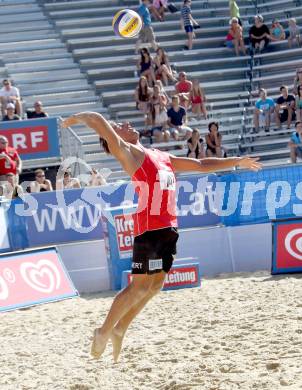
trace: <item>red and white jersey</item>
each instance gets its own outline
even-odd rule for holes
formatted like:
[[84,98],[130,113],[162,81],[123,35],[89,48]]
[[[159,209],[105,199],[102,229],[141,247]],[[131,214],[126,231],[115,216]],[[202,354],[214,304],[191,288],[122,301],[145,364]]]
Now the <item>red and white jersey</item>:
[[176,206],[176,180],[169,154],[155,149],[144,149],[145,155],[144,160],[140,168],[136,171],[132,177],[132,181],[138,196],[138,208],[136,214],[133,216],[134,220],[134,236],[140,235],[147,231],[160,229],[170,227],[177,227]]

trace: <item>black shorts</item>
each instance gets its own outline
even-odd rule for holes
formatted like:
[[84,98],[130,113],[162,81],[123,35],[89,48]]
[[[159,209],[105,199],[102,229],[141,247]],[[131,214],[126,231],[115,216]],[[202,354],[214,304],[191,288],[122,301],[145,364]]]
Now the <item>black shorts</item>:
[[176,254],[176,245],[179,235],[176,228],[172,227],[161,229],[146,232],[141,235],[135,237],[134,241],[132,267],[132,274],[151,274],[161,272],[162,270],[168,273],[172,267],[173,259],[173,255]]

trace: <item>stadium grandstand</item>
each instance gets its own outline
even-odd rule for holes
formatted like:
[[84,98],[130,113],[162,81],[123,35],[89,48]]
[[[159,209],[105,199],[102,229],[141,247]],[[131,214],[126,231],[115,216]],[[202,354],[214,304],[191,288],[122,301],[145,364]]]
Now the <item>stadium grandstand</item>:
[[[49,116],[65,117],[80,111],[96,111],[115,121],[129,121],[140,130],[144,128],[144,116],[136,109],[134,93],[138,80],[136,69],[135,39],[122,39],[114,36],[111,25],[112,17],[121,7],[138,8],[138,1],[80,0],[65,1],[17,0],[1,2],[0,29],[1,77],[11,79],[14,85],[19,88],[24,108],[31,107],[37,100],[42,102]],[[302,64],[301,58],[302,48],[298,45],[289,48],[287,40],[273,42],[260,54],[250,50],[248,34],[256,14],[261,14],[268,26],[277,17],[286,30],[290,18],[295,17],[298,24],[302,22],[302,6],[299,0],[281,1],[238,1],[248,55],[235,56],[234,52],[225,46],[225,38],[229,28],[230,15],[228,2],[220,0],[203,1],[195,0],[192,4],[192,11],[201,28],[197,30],[193,50],[183,50],[185,36],[179,25],[180,14],[167,12],[165,21],[152,23],[158,44],[167,52],[174,74],[185,71],[189,80],[198,79],[205,93],[208,119],[197,119],[189,115],[189,127],[199,128],[202,138],[206,134],[209,121],[218,121],[228,156],[246,154],[259,156],[265,165],[280,165],[289,163],[288,139],[295,127],[275,129],[273,124],[269,136],[261,127],[259,132],[253,133],[253,114],[259,88],[266,88],[269,97],[277,99],[281,85],[288,85],[291,94],[293,90],[293,81],[297,70]],[[126,178],[118,163],[100,149],[98,138],[92,130],[82,126],[75,126],[66,137],[62,136],[61,143],[68,142],[73,138],[77,148],[88,163],[97,168],[110,168],[113,172],[108,181]],[[187,152],[184,139],[167,143],[158,143],[156,147],[184,156]],[[170,82],[165,90],[171,97],[174,93],[174,84]],[[36,167],[46,166],[48,161],[35,161]],[[152,139],[143,136],[142,140],[147,146]],[[181,8],[182,2],[176,0],[175,7]],[[10,32],[12,22],[15,28]]]

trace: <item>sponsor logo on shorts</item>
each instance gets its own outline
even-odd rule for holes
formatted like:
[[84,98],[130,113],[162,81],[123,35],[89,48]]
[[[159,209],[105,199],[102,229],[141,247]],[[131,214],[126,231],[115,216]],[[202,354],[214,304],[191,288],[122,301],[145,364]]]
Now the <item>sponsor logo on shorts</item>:
[[166,276],[164,284],[164,287],[180,286],[184,285],[197,283],[198,279],[198,270],[194,267],[182,267],[184,268],[179,268],[171,269],[169,273]]
[[115,227],[117,235],[117,241],[120,254],[129,252],[133,250],[134,236],[133,232],[134,230],[134,223],[133,219],[131,215],[116,215],[114,218],[115,223]]
[[133,262],[132,265],[132,269],[142,269],[143,265],[142,263]]
[[162,269],[163,265],[163,263],[162,259],[150,259],[149,262],[149,271],[157,270],[158,269]]

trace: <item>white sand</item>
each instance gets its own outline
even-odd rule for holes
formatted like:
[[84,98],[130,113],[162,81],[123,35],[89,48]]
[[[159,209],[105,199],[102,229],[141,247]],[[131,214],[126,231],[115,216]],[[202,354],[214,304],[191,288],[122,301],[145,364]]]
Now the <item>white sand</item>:
[[206,390],[285,389],[298,390],[302,388],[302,275],[271,277],[268,273],[224,275],[219,278],[203,281],[202,288],[163,292],[151,302],[130,328],[119,364],[112,364],[110,343],[101,361],[94,361],[88,356],[93,328],[101,322],[113,299],[113,294],[97,294],[3,314],[0,314],[1,326],[0,390],[45,390],[135,390],[181,390],[198,389]]

